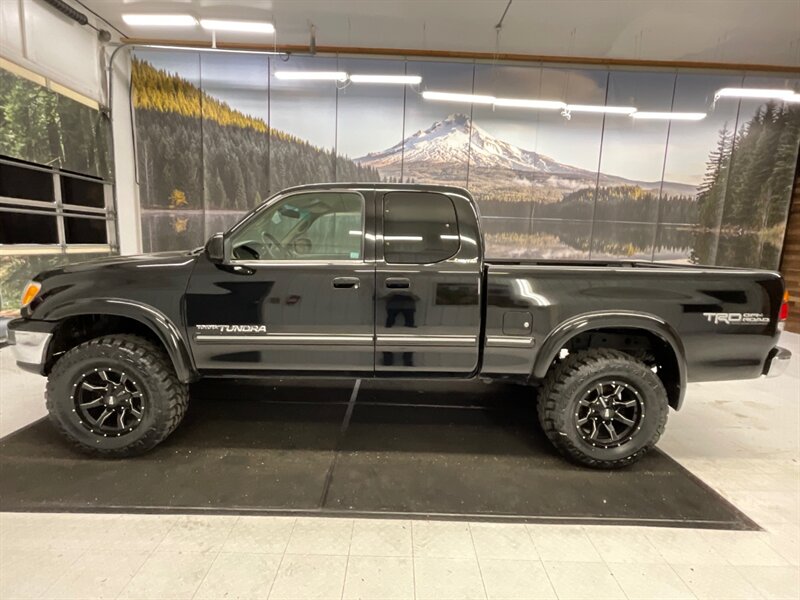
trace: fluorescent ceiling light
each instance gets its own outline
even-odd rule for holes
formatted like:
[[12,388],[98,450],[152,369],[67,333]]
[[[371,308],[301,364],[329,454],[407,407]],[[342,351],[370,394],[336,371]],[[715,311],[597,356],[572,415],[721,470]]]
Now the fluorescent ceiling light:
[[698,121],[703,119],[707,116],[706,113],[682,112],[638,112],[638,111],[630,115],[635,119],[666,120]]
[[795,93],[785,99],[786,103],[787,102],[797,103],[800,102],[800,93]]
[[565,107],[568,112],[582,112],[595,113],[618,114],[631,115],[637,111],[636,107],[614,106],[592,105],[576,105],[570,104]]
[[275,77],[282,80],[322,80],[345,81],[348,77],[347,72],[329,71],[275,71]]
[[276,32],[272,23],[260,21],[244,21],[228,20],[206,19],[201,19],[200,24],[202,28],[207,30],[261,33],[270,34]]
[[715,99],[722,97],[745,98],[770,99],[789,99],[795,95],[794,91],[789,89],[770,89],[748,88],[722,88],[715,93]]
[[127,25],[136,26],[154,26],[158,27],[162,26],[177,27],[192,27],[196,25],[197,21],[193,16],[184,14],[123,14],[122,19]]
[[359,83],[395,84],[418,84],[422,82],[422,77],[417,75],[375,75],[353,74],[349,77],[352,82]]
[[565,109],[567,105],[563,102],[559,101],[530,99],[514,98],[496,98],[494,104],[497,106],[542,109]]
[[425,91],[421,93],[424,99],[431,100],[457,102],[463,102],[479,104],[493,104],[496,100],[493,96],[477,95],[461,93],[455,93],[431,91]]

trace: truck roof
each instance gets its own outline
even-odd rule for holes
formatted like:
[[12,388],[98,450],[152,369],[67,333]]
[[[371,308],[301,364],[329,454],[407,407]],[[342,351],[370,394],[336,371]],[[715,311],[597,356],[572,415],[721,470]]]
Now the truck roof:
[[322,183],[308,184],[286,188],[281,193],[309,190],[330,189],[375,189],[419,191],[429,191],[447,193],[454,193],[462,195],[474,202],[472,195],[466,188],[459,186],[440,185],[436,184],[408,183],[359,182],[332,182],[330,183]]

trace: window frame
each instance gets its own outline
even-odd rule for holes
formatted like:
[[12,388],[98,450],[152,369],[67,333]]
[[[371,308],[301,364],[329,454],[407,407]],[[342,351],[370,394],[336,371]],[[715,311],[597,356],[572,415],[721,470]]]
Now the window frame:
[[[114,253],[118,251],[117,232],[117,224],[112,182],[98,178],[39,164],[16,160],[5,156],[0,156],[0,163],[14,167],[47,174],[52,177],[53,193],[53,201],[47,201],[5,196],[0,196],[0,212],[12,214],[34,214],[55,218],[57,227],[57,242],[42,244],[36,243],[0,244],[0,256],[27,254],[37,254]],[[63,202],[62,193],[62,178],[80,179],[103,186],[104,207],[88,207]],[[67,243],[65,222],[66,218],[81,218],[104,221],[106,228],[106,243]]]
[[[302,265],[313,266],[338,265],[361,266],[375,261],[365,259],[366,247],[367,198],[360,190],[348,188],[326,188],[316,189],[312,188],[303,190],[297,189],[281,193],[266,201],[260,206],[225,233],[226,241],[226,262],[232,265],[245,266],[263,266],[267,265],[284,266],[293,266]],[[236,259],[233,255],[233,237],[241,230],[267,210],[281,202],[293,197],[315,193],[330,193],[343,194],[347,193],[357,195],[361,200],[361,259],[314,259],[310,260],[294,259]]]

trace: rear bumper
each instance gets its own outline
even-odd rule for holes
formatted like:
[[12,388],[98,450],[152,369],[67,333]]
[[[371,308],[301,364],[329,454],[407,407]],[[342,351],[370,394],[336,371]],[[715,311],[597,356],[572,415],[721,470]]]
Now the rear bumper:
[[39,374],[44,376],[48,348],[53,336],[53,330],[56,324],[43,321],[36,321],[24,319],[15,319],[8,324],[8,343],[17,364],[21,369]]
[[784,348],[775,346],[768,356],[764,366],[763,375],[770,377],[776,377],[784,373],[787,369],[791,360],[791,352]]

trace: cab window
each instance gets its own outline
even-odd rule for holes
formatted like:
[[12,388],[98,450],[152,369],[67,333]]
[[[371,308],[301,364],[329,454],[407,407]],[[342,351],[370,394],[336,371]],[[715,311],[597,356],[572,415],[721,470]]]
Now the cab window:
[[323,191],[301,193],[287,197],[259,213],[232,236],[232,251],[234,260],[362,260],[364,208],[362,195],[354,192],[337,192]]
[[386,264],[422,264],[439,262],[449,259],[458,252],[460,245],[458,226],[455,208],[451,199],[442,194],[423,192],[389,192],[384,197],[384,213],[383,217],[384,237],[383,251]]

